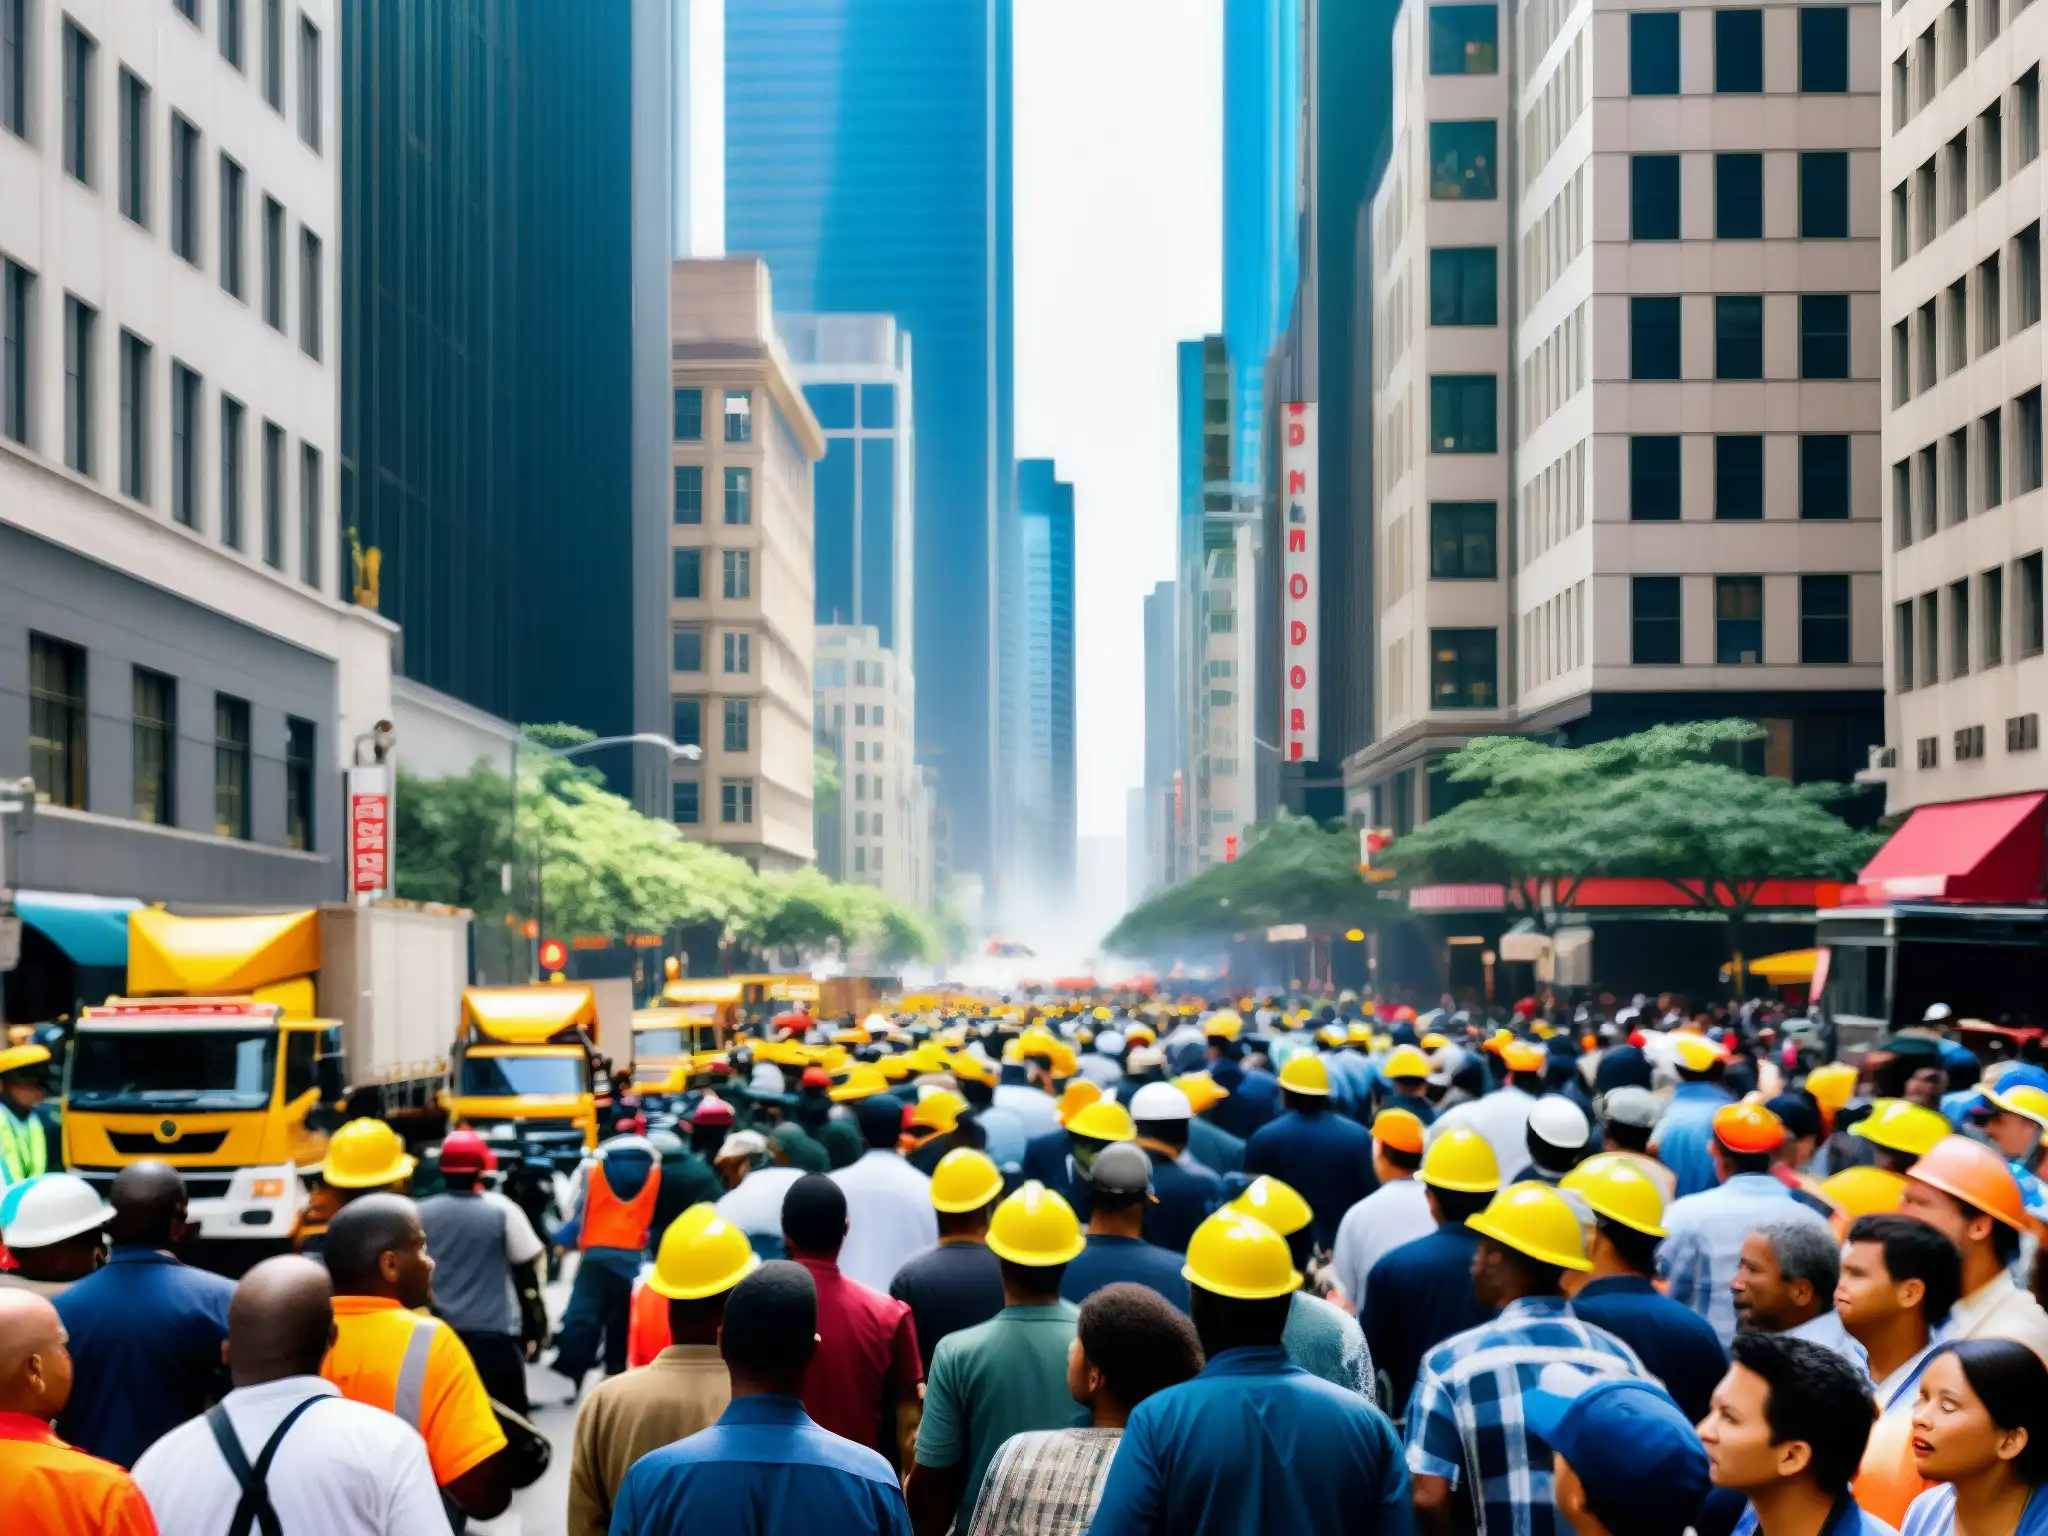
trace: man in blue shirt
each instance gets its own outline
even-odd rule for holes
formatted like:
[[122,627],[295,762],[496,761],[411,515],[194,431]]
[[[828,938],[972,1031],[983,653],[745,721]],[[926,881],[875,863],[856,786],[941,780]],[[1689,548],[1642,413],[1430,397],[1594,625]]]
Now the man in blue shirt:
[[123,1169],[112,1183],[109,1200],[115,1211],[108,1228],[113,1246],[107,1263],[55,1299],[75,1366],[75,1386],[57,1428],[61,1437],[80,1449],[128,1468],[165,1433],[198,1414],[225,1390],[222,1348],[234,1286],[231,1280],[181,1264],[173,1251],[189,1232],[186,1189],[178,1172],[160,1161],[143,1161]]
[[879,1453],[819,1428],[800,1403],[803,1380],[816,1348],[817,1295],[810,1273],[791,1261],[768,1261],[737,1284],[726,1303],[719,1347],[731,1378],[732,1400],[715,1425],[641,1458],[626,1475],[614,1505],[610,1536],[665,1536],[681,1530],[696,1536],[771,1536],[797,1530],[829,1532],[834,1536],[910,1536],[908,1513],[895,1473]]
[[1143,1216],[1150,1200],[1151,1161],[1145,1152],[1134,1144],[1107,1145],[1094,1157],[1088,1176],[1092,1199],[1084,1252],[1065,1267],[1060,1287],[1063,1299],[1078,1304],[1106,1286],[1127,1281],[1148,1287],[1185,1314],[1190,1308],[1188,1285],[1182,1274],[1182,1256],[1142,1239]]
[[1700,1035],[1682,1032],[1671,1039],[1680,1081],[1651,1138],[1650,1148],[1676,1175],[1676,1196],[1683,1197],[1712,1189],[1718,1180],[1710,1152],[1712,1119],[1717,1111],[1734,1100],[1719,1084],[1727,1056],[1722,1048]]
[[1385,1416],[1364,1398],[1311,1376],[1288,1363],[1280,1341],[1300,1277],[1283,1238],[1256,1219],[1223,1210],[1204,1223],[1190,1243],[1185,1274],[1192,1288],[1193,1318],[1208,1364],[1194,1380],[1152,1395],[1132,1410],[1091,1527],[1092,1536],[1241,1536],[1278,1532],[1347,1532],[1359,1536],[1409,1536],[1415,1528],[1397,1439]]
[[1211,1111],[1212,1121],[1231,1134],[1245,1140],[1279,1113],[1279,1081],[1269,1072],[1243,1066],[1243,1042],[1233,1033],[1226,1037],[1207,1030],[1211,1063],[1210,1076],[1229,1095]]
[[1244,1170],[1247,1175],[1269,1174],[1296,1189],[1312,1208],[1315,1247],[1332,1252],[1344,1214],[1378,1185],[1372,1166],[1372,1140],[1364,1125],[1332,1110],[1330,1069],[1320,1056],[1295,1056],[1283,1066],[1280,1078],[1287,1112],[1254,1132],[1247,1143]]

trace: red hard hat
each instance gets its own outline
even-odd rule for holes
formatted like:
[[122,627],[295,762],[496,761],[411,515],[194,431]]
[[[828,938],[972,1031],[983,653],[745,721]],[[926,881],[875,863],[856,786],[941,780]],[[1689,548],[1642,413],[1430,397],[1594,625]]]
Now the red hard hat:
[[801,1086],[805,1088],[830,1088],[830,1077],[822,1067],[812,1066],[804,1069],[801,1080]]
[[440,1167],[444,1173],[477,1174],[496,1168],[496,1156],[480,1135],[470,1129],[457,1129],[448,1134],[441,1146]]
[[734,1114],[731,1104],[719,1098],[707,1095],[700,1102],[691,1118],[692,1125],[732,1125]]

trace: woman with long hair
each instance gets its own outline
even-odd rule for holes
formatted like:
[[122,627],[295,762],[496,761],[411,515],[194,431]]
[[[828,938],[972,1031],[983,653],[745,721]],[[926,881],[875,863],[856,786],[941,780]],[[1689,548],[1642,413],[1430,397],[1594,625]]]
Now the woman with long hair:
[[1921,1476],[1937,1484],[1914,1500],[1902,1524],[1902,1536],[2048,1536],[2048,1405],[2048,1366],[2029,1348],[2011,1340],[1988,1338],[1958,1341],[1941,1346],[1928,1358],[1911,1418],[1913,1462]]

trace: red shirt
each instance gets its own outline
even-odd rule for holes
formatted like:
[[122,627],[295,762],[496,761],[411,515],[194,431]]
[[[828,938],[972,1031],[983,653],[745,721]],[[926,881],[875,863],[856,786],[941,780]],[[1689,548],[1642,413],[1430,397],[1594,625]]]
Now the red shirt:
[[124,1469],[74,1449],[56,1435],[46,1422],[23,1414],[0,1412],[0,1510],[6,1511],[8,1529],[34,1536],[157,1536],[157,1526],[141,1492]]
[[819,1347],[807,1374],[801,1396],[806,1411],[821,1427],[880,1452],[896,1464],[895,1406],[915,1402],[922,1373],[910,1307],[843,1276],[835,1263],[800,1257],[799,1261],[812,1275],[817,1287]]

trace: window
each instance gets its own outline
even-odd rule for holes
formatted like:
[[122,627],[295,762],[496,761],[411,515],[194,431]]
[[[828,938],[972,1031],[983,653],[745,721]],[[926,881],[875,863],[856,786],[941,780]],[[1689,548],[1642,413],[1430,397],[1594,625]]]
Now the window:
[[138,666],[133,669],[133,812],[137,820],[167,826],[176,824],[175,768],[176,764],[176,682],[170,677]]
[[96,382],[94,359],[97,310],[68,294],[65,301],[65,463],[80,474],[91,475],[95,467],[95,436]]
[[1894,324],[1891,334],[1892,394],[1892,403],[1895,408],[1911,398],[1912,390],[1909,322],[1902,319]]
[[30,442],[29,380],[31,375],[31,325],[35,310],[33,299],[34,275],[15,263],[0,258],[0,435],[27,446]]
[[1809,151],[1800,154],[1800,233],[1802,238],[1847,238],[1849,234],[1849,156],[1843,151]]
[[322,583],[323,514],[323,488],[322,455],[314,446],[302,444],[300,462],[300,554],[301,579],[304,583],[317,589]]
[[2043,553],[2037,550],[2015,562],[2016,629],[2015,634],[2015,653],[2022,658],[2040,654],[2044,647]]
[[2004,571],[2000,566],[1981,572],[1979,578],[1980,610],[1979,644],[1983,667],[2001,666],[2003,659],[2005,614],[2004,609]]
[[1761,295],[1720,295],[1715,297],[1715,376],[1719,379],[1760,379],[1763,375],[1763,299]]
[[244,505],[245,499],[244,478],[246,414],[243,405],[223,393],[220,398],[219,538],[226,546],[239,550],[243,545]]
[[2003,455],[2002,410],[1995,408],[1979,420],[1977,431],[1980,445],[1980,482],[1982,489],[1982,506],[1986,509],[1999,505],[2003,499]]
[[265,101],[282,115],[284,108],[285,88],[283,0],[263,0],[263,75],[262,88]]
[[322,242],[315,234],[302,228],[301,239],[299,286],[300,300],[300,348],[308,356],[317,360],[322,356],[323,332],[322,305]]
[[198,525],[200,488],[199,484],[203,447],[198,437],[202,427],[202,381],[196,373],[174,359],[171,366],[170,424],[171,434],[171,514],[175,521],[190,528]]
[[1846,294],[1802,294],[1799,300],[1801,377],[1809,379],[1846,379],[1850,376],[1849,299]]
[[95,109],[93,86],[97,45],[67,18],[64,22],[62,52],[63,84],[62,152],[64,170],[80,182],[92,185],[93,124]]
[[1944,373],[1952,373],[1966,366],[1968,359],[1967,303],[1967,280],[1960,277],[1948,286],[1943,319],[1947,340]]
[[298,59],[298,130],[300,138],[317,153],[322,147],[321,109],[322,103],[321,78],[321,32],[302,15],[300,19]]
[[1492,120],[1430,122],[1431,198],[1439,200],[1489,200],[1496,197],[1496,148],[1497,124]]
[[1848,9],[1840,7],[1809,6],[1799,7],[1799,90],[1805,93],[1847,93],[1849,86]]
[[749,703],[745,698],[722,700],[723,750],[729,753],[743,753],[749,750]]
[[724,521],[726,525],[747,525],[752,523],[753,470],[749,467],[727,467],[724,472]]
[[316,728],[312,721],[287,716],[286,722],[285,775],[285,823],[286,845],[293,849],[311,852],[315,846],[315,756]]
[[1987,195],[1998,187],[2002,181],[2003,137],[2002,108],[2000,101],[1995,99],[1978,116],[1979,196]]
[[746,632],[727,631],[723,636],[723,664],[725,673],[735,675],[746,675],[751,673],[751,635]]
[[1636,11],[1630,13],[1630,93],[1636,95],[1678,95],[1680,90],[1680,58],[1679,13],[1674,11]]
[[729,825],[751,825],[754,819],[754,787],[752,779],[728,779],[721,782],[721,821]]
[[1631,178],[1631,238],[1638,240],[1676,240],[1680,238],[1681,158],[1675,154],[1638,154],[1630,156]]
[[120,488],[125,495],[145,503],[150,500],[150,437],[149,432],[151,347],[146,341],[125,330],[121,333],[119,357],[120,371]]
[[285,329],[285,213],[281,204],[266,196],[264,200],[263,243],[264,318],[267,324],[281,332]]
[[1428,8],[1430,72],[1437,75],[1492,74],[1498,71],[1498,8],[1492,4],[1438,4]]
[[678,465],[673,467],[673,519],[676,525],[696,526],[702,523],[703,468],[696,465]]
[[2043,442],[2042,389],[2038,386],[2013,400],[2012,488],[2016,495],[2040,488],[2043,482]]
[[1682,628],[1681,579],[1675,576],[1637,576],[1631,581],[1631,662],[1637,665],[1679,665],[1682,660]]
[[199,10],[199,0],[173,0],[174,8],[189,21],[196,26],[201,25]]
[[1433,248],[1430,252],[1430,324],[1442,326],[1490,326],[1497,323],[1497,250],[1493,246]]
[[1497,451],[1496,376],[1486,375],[1438,375],[1430,378],[1430,424],[1432,453],[1491,453]]
[[1944,148],[1941,176],[1947,190],[1947,205],[1942,219],[1943,227],[1953,224],[1967,213],[1969,204],[1968,154],[1967,131],[1958,133]]
[[217,0],[218,38],[220,55],[236,71],[243,71],[245,60],[245,33],[242,0]]
[[145,228],[149,222],[148,194],[151,159],[149,140],[150,112],[150,89],[141,79],[125,68],[119,72],[117,88],[118,134],[117,203],[122,216]]
[[1897,691],[1910,691],[1915,685],[1915,607],[1913,601],[1909,599],[1895,603],[1893,625],[1893,649]]
[[1910,201],[1907,182],[1902,181],[1891,193],[1891,263],[1894,268],[1901,265],[1911,253],[1911,240]]
[[1805,520],[1846,520],[1850,514],[1850,438],[1842,434],[1805,434],[1799,438],[1799,516]]
[[27,34],[26,0],[0,0],[0,128],[24,139],[28,138],[28,72],[29,42]]
[[680,747],[701,747],[703,743],[703,700],[696,698],[674,698],[672,702],[672,724],[671,735],[674,742]]
[[1715,197],[1716,237],[1723,239],[1761,239],[1763,235],[1763,167],[1761,153],[1722,153],[1715,156]]
[[1430,505],[1431,549],[1431,579],[1442,580],[1494,579],[1497,574],[1496,543],[1497,509],[1493,501],[1439,502]]
[[694,388],[678,388],[673,391],[673,438],[677,441],[699,441],[702,437],[702,390]]
[[1675,296],[1631,297],[1630,302],[1630,348],[1631,378],[1638,380],[1677,379],[1681,377],[1681,300]]
[[37,802],[77,809],[87,808],[87,692],[86,653],[82,647],[32,632],[29,637],[29,755]]
[[673,550],[673,597],[677,600],[696,600],[702,598],[702,562],[703,550],[692,548]]
[[219,246],[220,280],[223,290],[238,299],[246,298],[246,173],[237,162],[224,154],[219,159]]
[[1761,93],[1763,89],[1763,38],[1762,11],[1721,9],[1714,12],[1715,48],[1715,92],[1720,93]]
[[2001,263],[1999,253],[1995,253],[1977,266],[1978,320],[1977,344],[1979,355],[1995,349],[2002,340]]
[[746,599],[752,597],[751,570],[751,552],[746,550],[727,550],[722,553],[722,595],[728,599]]
[[214,833],[219,836],[247,839],[251,835],[249,790],[251,761],[250,706],[245,700],[217,693],[215,699]]
[[2014,161],[2016,168],[2031,163],[2040,153],[2040,74],[2038,65],[2019,77],[2014,89],[2015,119],[2014,129],[2015,145]]
[[1682,495],[1681,438],[1675,435],[1661,436],[1635,436],[1630,439],[1630,515],[1632,520],[1677,520],[1681,517]]
[[1721,435],[1715,437],[1715,516],[1717,520],[1758,520],[1764,516],[1764,472],[1763,437],[1756,435]]
[[1497,704],[1497,631],[1490,629],[1435,629],[1430,632],[1432,659],[1431,682],[1432,709],[1494,708]]
[[681,825],[698,825],[701,820],[701,785],[695,781],[680,781],[672,785],[672,820]]
[[1803,664],[1847,664],[1850,660],[1850,580],[1848,575],[1801,575],[1800,580],[1800,659]]
[[1949,677],[1954,678],[1966,676],[1970,670],[1970,647],[1971,625],[1969,580],[1963,579],[1949,584],[1947,601],[1949,625],[1948,647],[1949,655]]
[[263,524],[262,531],[262,557],[265,563],[275,569],[282,570],[284,565],[284,504],[287,469],[286,458],[286,435],[278,425],[266,421],[263,428],[264,446],[262,469]]
[[703,631],[700,626],[676,626],[672,633],[672,670],[681,673],[695,673],[703,671]]
[[171,119],[170,186],[170,238],[172,252],[196,267],[201,262],[200,235],[201,136],[197,128],[175,112]]
[[753,426],[751,393],[746,391],[727,391],[724,396],[724,440],[733,443],[747,443],[753,441]]
[[1721,576],[1716,578],[1716,661],[1722,665],[1756,665],[1762,662],[1762,624],[1763,584],[1760,576]]
[[2013,333],[2040,322],[2042,302],[2041,235],[2038,220],[2019,232],[2013,242],[2012,289]]

